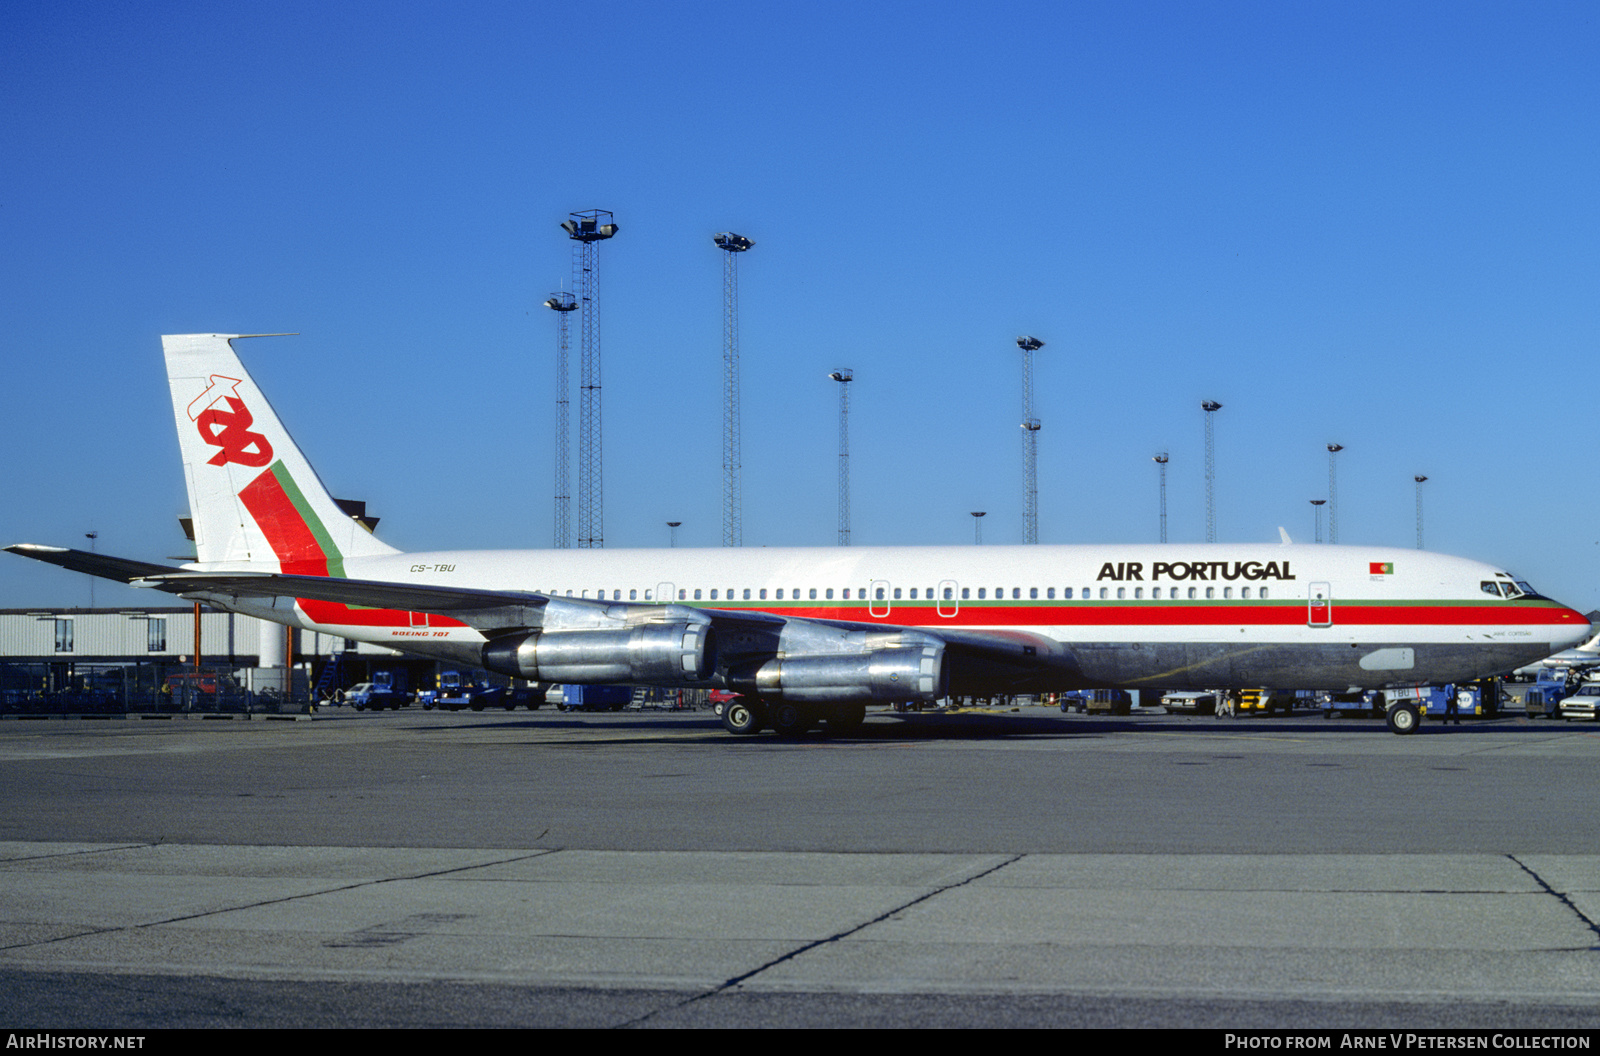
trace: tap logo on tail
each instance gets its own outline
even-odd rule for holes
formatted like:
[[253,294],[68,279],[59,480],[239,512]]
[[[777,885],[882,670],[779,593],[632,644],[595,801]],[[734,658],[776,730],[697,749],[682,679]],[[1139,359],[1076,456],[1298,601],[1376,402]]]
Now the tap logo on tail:
[[[250,430],[254,418],[236,392],[241,380],[212,374],[206,390],[187,406],[189,417],[195,422],[202,440],[208,445],[221,449],[207,461],[211,465],[222,466],[230,462],[253,468],[266,467],[273,459],[271,443],[262,434]],[[226,404],[226,409],[216,406],[219,402]],[[232,395],[224,391],[231,387]]]

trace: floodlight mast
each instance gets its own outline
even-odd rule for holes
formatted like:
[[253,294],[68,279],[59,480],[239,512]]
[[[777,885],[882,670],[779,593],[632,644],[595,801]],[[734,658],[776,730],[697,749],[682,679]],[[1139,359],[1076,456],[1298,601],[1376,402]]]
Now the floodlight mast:
[[553,536],[554,548],[571,548],[570,498],[570,410],[568,366],[569,338],[569,314],[580,307],[571,293],[562,291],[552,294],[543,304],[557,313],[555,463],[554,483],[555,487]]
[[1344,449],[1343,445],[1336,443],[1330,443],[1325,446],[1329,454],[1328,462],[1329,470],[1328,504],[1329,508],[1328,527],[1328,542],[1335,545],[1338,541],[1337,532],[1337,488],[1336,455]]
[[742,547],[742,521],[741,438],[738,330],[738,283],[737,256],[753,247],[754,241],[730,231],[714,235],[714,243],[726,252],[724,260],[724,348],[723,525],[723,546]]
[[1414,475],[1414,480],[1416,487],[1416,548],[1420,550],[1424,548],[1423,492],[1422,485],[1429,479],[1426,475]]
[[600,324],[597,261],[597,243],[614,237],[618,229],[609,210],[573,212],[561,226],[575,243],[573,261],[575,294],[581,307],[581,355],[578,496],[578,548],[603,548],[603,476]]
[[1205,415],[1205,470],[1206,492],[1206,542],[1211,543],[1216,542],[1215,511],[1215,467],[1214,444],[1214,413],[1223,407],[1219,402],[1212,400],[1204,400],[1201,405]]
[[974,519],[974,545],[982,545],[981,519],[986,516],[986,511],[972,511],[971,515]]
[[1327,500],[1321,499],[1313,499],[1309,502],[1313,505],[1314,511],[1314,542],[1320,544],[1322,541],[1322,528],[1321,507],[1326,504]]
[[838,489],[838,546],[850,546],[850,517],[849,442],[848,422],[849,408],[849,388],[853,378],[853,371],[849,368],[840,368],[827,376],[840,384],[840,395]]
[[1168,543],[1167,496],[1166,468],[1169,461],[1169,455],[1165,450],[1153,456],[1153,461],[1158,465],[1159,475],[1159,539],[1161,543]]
[[1017,337],[1016,342],[1023,354],[1023,413],[1021,425],[1023,432],[1023,471],[1024,477],[1023,544],[1036,544],[1038,539],[1037,466],[1037,435],[1042,423],[1034,414],[1033,353],[1044,346],[1044,342],[1036,337],[1025,335]]

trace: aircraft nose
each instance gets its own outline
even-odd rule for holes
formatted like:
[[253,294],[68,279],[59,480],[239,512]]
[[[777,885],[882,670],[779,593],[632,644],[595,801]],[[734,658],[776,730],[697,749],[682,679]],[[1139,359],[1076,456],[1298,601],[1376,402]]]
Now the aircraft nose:
[[1557,652],[1572,648],[1586,641],[1596,633],[1596,628],[1585,615],[1569,608],[1563,608],[1561,622],[1553,630],[1551,644]]

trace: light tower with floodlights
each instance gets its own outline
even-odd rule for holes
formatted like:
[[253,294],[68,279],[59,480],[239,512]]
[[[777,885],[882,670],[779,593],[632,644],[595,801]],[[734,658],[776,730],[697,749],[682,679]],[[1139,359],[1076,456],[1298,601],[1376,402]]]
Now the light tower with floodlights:
[[1215,495],[1214,414],[1223,407],[1219,402],[1212,400],[1204,400],[1201,405],[1205,415],[1205,470],[1206,492],[1206,542],[1211,543],[1216,541],[1215,516]]
[[1033,353],[1044,346],[1044,342],[1036,337],[1025,335],[1017,337],[1016,342],[1023,354],[1023,412],[1021,425],[1023,436],[1024,503],[1023,512],[1023,544],[1034,544],[1038,542],[1037,457],[1037,439],[1041,424],[1034,412]]
[[554,482],[555,486],[553,535],[555,548],[571,548],[570,500],[570,410],[568,364],[570,326],[568,315],[580,306],[572,293],[562,291],[552,294],[543,304],[557,313],[555,462]]
[[598,293],[597,250],[599,242],[613,238],[618,230],[610,211],[597,209],[569,214],[569,220],[560,225],[574,243],[573,267],[576,296],[581,307],[580,338],[581,356],[578,477],[578,548],[603,548],[603,489],[600,315]]
[[1329,512],[1328,523],[1328,540],[1330,544],[1337,544],[1337,488],[1336,457],[1338,453],[1344,449],[1343,445],[1336,443],[1330,443],[1326,445],[1329,456],[1329,476],[1328,499]]
[[848,424],[850,384],[853,380],[853,371],[849,368],[840,368],[827,376],[840,385],[838,488],[837,502],[838,512],[838,546],[850,546],[850,517],[849,442]]
[[1429,479],[1426,475],[1414,475],[1414,480],[1416,487],[1416,548],[1420,550],[1424,548],[1423,515],[1423,492],[1422,485]]
[[714,235],[714,243],[725,252],[723,275],[724,299],[724,350],[723,511],[723,546],[742,547],[742,508],[740,396],[738,330],[738,256],[752,248],[754,241],[729,231]]
[[1158,465],[1159,473],[1159,533],[1160,543],[1168,542],[1166,468],[1170,458],[1165,450],[1153,456],[1153,461]]

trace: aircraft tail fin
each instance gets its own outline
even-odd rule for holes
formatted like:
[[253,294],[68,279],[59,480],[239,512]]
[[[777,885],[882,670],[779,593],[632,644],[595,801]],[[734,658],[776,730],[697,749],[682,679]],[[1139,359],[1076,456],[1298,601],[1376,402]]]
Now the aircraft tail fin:
[[193,522],[198,562],[273,564],[283,573],[342,576],[345,558],[398,553],[340,510],[239,359],[230,342],[241,337],[282,335],[191,334],[163,336],[163,345]]

